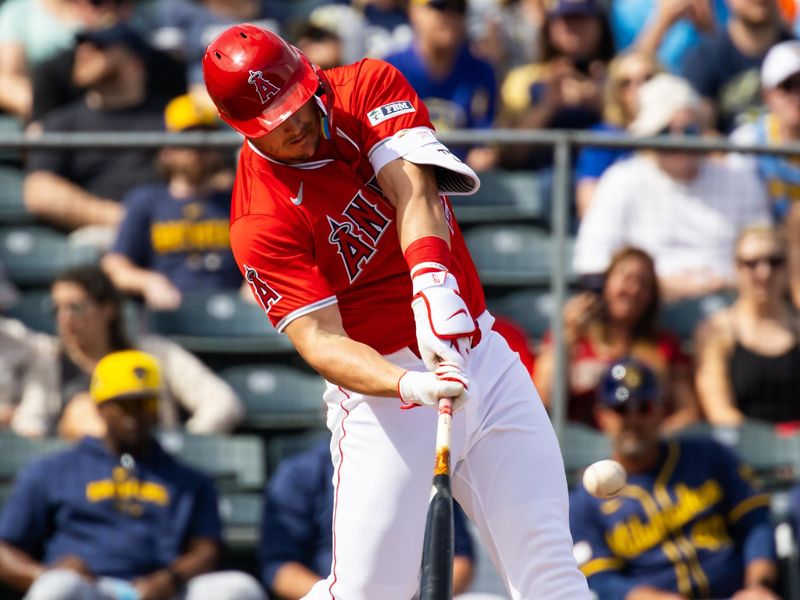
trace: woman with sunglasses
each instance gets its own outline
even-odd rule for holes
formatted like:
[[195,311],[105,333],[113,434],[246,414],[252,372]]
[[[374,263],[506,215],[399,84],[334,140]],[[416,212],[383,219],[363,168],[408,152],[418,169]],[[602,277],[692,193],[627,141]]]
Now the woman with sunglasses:
[[736,245],[736,277],[738,298],[731,306],[712,315],[699,327],[696,338],[696,384],[701,405],[710,423],[717,426],[740,426],[745,419],[755,419],[776,423],[782,423],[800,420],[800,405],[797,401],[797,392],[800,388],[800,320],[789,300],[786,263],[787,255],[786,240],[780,231],[767,226],[743,229]]

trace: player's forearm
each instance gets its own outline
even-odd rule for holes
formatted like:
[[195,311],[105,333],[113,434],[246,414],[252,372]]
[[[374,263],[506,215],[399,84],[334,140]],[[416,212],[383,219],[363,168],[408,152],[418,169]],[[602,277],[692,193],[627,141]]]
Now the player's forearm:
[[286,331],[298,351],[307,363],[328,381],[348,390],[372,396],[396,397],[398,393],[398,382],[405,370],[387,361],[374,349],[341,334],[319,331],[312,337],[293,336],[290,325]]
[[276,572],[272,582],[271,588],[274,593],[285,600],[299,600],[307,595],[310,590],[321,578],[315,573],[299,562],[287,562],[280,567]]
[[26,591],[43,571],[44,566],[22,551],[8,544],[0,542],[0,582],[11,588],[22,591]]
[[89,193],[61,176],[46,171],[35,171],[26,177],[23,188],[25,204],[29,212],[46,219],[66,228],[76,228],[88,225],[102,225],[117,226],[122,219],[123,209],[119,203],[98,197]]
[[398,233],[401,249],[405,250],[411,242],[422,237],[433,236],[441,238],[449,242],[449,233],[438,191],[433,167],[416,165],[400,158],[387,164],[378,174],[378,180],[381,188],[396,208]]

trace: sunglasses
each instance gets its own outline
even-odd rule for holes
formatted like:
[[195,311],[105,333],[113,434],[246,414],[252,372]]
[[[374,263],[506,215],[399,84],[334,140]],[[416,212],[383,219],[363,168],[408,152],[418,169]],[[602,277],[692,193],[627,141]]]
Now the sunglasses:
[[782,267],[786,264],[786,255],[769,255],[771,256],[766,256],[751,258],[752,259],[737,258],[737,263],[741,266],[751,270],[756,269],[760,264],[765,263],[769,265],[772,269],[776,269]]
[[656,133],[658,135],[674,135],[693,136],[700,135],[701,130],[698,124],[691,123],[679,128],[674,128],[670,126],[666,126]]
[[790,77],[790,78],[782,82],[777,86],[781,91],[786,92],[800,92],[800,77]]
[[74,316],[79,317],[84,315],[88,307],[88,302],[68,302],[63,304],[51,303],[50,310],[54,317],[63,312],[67,312]]
[[621,416],[628,416],[632,415],[643,416],[648,416],[654,411],[655,403],[651,401],[634,401],[608,407],[612,411]]
[[649,74],[642,77],[623,77],[619,79],[618,83],[619,87],[625,89],[635,85],[638,86],[642,85],[650,80],[655,74]]

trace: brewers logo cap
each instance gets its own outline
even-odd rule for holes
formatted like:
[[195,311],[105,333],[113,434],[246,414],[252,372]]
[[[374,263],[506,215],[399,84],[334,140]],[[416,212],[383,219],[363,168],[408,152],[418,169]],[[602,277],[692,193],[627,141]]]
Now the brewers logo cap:
[[612,363],[604,375],[598,390],[598,399],[601,405],[614,409],[659,404],[661,400],[657,377],[651,368],[641,361],[628,357]]
[[90,386],[90,395],[97,404],[112,400],[122,400],[153,397],[158,396],[162,389],[160,370],[157,360],[149,354],[136,350],[126,350],[108,354],[99,361],[93,373]]

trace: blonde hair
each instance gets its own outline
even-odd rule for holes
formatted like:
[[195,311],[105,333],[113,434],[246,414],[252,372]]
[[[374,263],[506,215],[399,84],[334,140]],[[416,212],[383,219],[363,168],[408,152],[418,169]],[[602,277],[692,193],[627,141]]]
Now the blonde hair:
[[765,223],[747,226],[741,229],[737,235],[734,247],[737,256],[742,244],[746,238],[760,236],[768,237],[778,245],[783,253],[787,252],[788,242],[786,232],[784,227],[777,227],[771,224]]
[[621,68],[625,61],[635,56],[646,62],[652,71],[653,76],[664,71],[654,56],[650,54],[633,50],[617,55],[609,64],[608,76],[604,88],[604,120],[608,123],[625,129],[636,116],[628,113],[622,101]]

